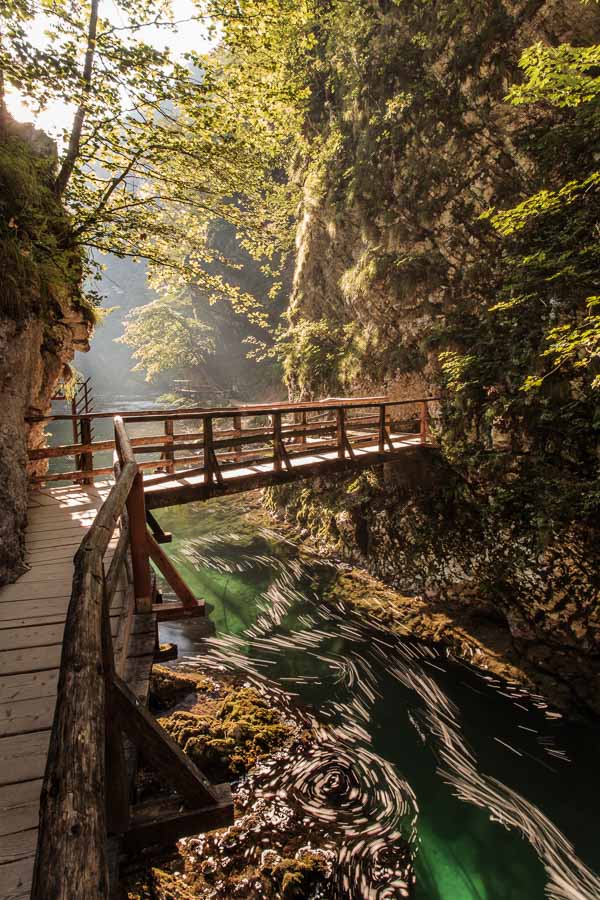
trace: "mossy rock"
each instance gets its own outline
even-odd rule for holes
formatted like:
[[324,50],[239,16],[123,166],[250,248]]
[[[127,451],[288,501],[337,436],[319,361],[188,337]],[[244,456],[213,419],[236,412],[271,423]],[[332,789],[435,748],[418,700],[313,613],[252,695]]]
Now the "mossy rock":
[[178,711],[160,720],[161,724],[200,768],[215,780],[239,776],[245,773],[260,759],[280,748],[291,735],[293,727],[285,723],[277,710],[269,706],[268,701],[251,688],[229,690],[218,709],[205,715],[198,711]]
[[280,859],[272,865],[264,867],[264,872],[273,882],[282,900],[296,900],[307,897],[318,886],[326,886],[329,877],[325,861],[319,856],[307,851],[297,858],[286,858]]
[[183,697],[208,685],[208,680],[198,676],[184,675],[160,665],[154,665],[151,672],[149,701],[152,708],[156,710],[167,710],[177,703]]

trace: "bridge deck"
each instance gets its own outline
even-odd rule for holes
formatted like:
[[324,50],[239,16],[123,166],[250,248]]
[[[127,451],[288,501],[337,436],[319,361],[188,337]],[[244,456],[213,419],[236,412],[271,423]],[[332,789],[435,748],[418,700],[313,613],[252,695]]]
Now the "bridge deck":
[[432,446],[423,443],[419,434],[393,433],[389,435],[391,446],[386,446],[384,453],[380,452],[377,442],[365,445],[352,447],[354,458],[340,458],[337,450],[310,451],[310,439],[304,455],[292,457],[289,461],[289,469],[276,470],[274,461],[270,460],[254,465],[244,465],[231,469],[222,469],[222,485],[217,482],[205,483],[204,472],[187,475],[184,469],[171,478],[164,475],[144,475],[144,482],[147,508],[157,508],[220,495],[226,493],[240,492],[308,477],[329,474],[339,471],[354,469],[397,460],[405,450],[420,446]]
[[[73,486],[48,489],[31,494],[26,541],[28,571],[13,584],[0,588],[0,900],[19,900],[29,896],[37,837],[39,801],[54,713],[63,634],[73,579],[73,557],[108,491],[107,483],[90,487]],[[134,616],[127,647],[125,675],[138,695],[145,697],[154,648],[154,634],[151,616]],[[130,589],[121,582],[110,610],[112,633],[122,650]],[[112,549],[116,544],[116,536],[111,542]]]

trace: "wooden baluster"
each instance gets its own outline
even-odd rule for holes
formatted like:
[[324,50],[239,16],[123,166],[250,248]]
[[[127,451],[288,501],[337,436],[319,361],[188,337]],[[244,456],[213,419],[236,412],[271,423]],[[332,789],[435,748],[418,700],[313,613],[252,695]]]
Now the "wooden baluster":
[[[166,419],[164,425],[165,440],[167,445],[172,445],[174,442],[174,421],[171,419]],[[173,449],[166,449],[164,452],[164,458],[167,462],[166,471],[172,474],[174,472],[175,468],[174,460],[175,458]]]
[[211,484],[213,480],[213,468],[212,461],[213,427],[212,418],[209,416],[203,416],[204,440],[203,456],[204,464],[204,484]]
[[303,427],[303,433],[301,437],[301,441],[300,442],[302,447],[305,447],[307,444],[307,431],[306,427],[307,423],[307,414],[305,410],[300,414],[301,420],[301,424]]
[[[242,429],[242,420],[241,415],[237,414],[233,416],[233,429],[236,437],[241,437]],[[234,460],[239,462],[241,449],[239,453],[235,453]]]
[[[91,444],[92,440],[91,433],[91,419],[82,417],[80,420],[80,432],[82,445]],[[80,468],[82,472],[91,472],[93,469],[93,454],[89,451],[85,451],[81,453]],[[93,484],[93,478],[89,476],[82,478],[82,484]]]
[[151,572],[146,534],[146,517],[143,478],[142,474],[138,471],[135,477],[127,499],[127,511],[129,519],[130,541],[136,612],[152,612],[152,585]]
[[429,422],[428,405],[426,400],[421,403],[420,432],[420,440],[421,444],[427,443],[428,439],[428,435],[429,427],[428,429]]
[[273,416],[273,447],[274,461],[273,463],[274,471],[278,473],[282,470],[281,438],[281,426],[282,424],[280,412],[275,412]]
[[386,408],[384,403],[379,409],[379,425],[378,448],[379,453],[383,454],[385,451],[385,442],[386,420]]
[[337,420],[337,446],[338,458],[342,459],[345,458],[345,445],[346,441],[345,434],[344,407],[340,407],[336,410]]

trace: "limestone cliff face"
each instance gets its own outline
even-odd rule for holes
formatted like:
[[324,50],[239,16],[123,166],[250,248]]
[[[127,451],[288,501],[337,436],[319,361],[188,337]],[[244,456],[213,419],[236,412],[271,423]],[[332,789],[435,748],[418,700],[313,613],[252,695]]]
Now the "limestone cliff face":
[[[333,20],[320,48],[323,57],[314,71],[314,114],[306,130],[316,134],[317,161],[297,173],[305,186],[297,236],[297,258],[290,313],[293,326],[300,334],[305,323],[326,320],[344,351],[328,360],[326,382],[339,389],[387,387],[393,397],[437,388],[439,371],[436,359],[436,333],[444,329],[449,313],[490,302],[498,277],[492,266],[501,242],[478,217],[492,206],[510,207],[545,182],[532,147],[532,132],[553,120],[549,112],[523,110],[503,102],[510,85],[522,77],[517,66],[521,52],[533,43],[589,43],[600,38],[600,11],[595,3],[585,7],[577,0],[536,0],[532,3],[489,0],[396,3],[375,0],[355,4],[355,12]],[[324,386],[303,368],[300,352],[291,370],[290,385],[293,392],[317,392]],[[559,153],[552,166],[561,169]]]
[[[292,342],[287,372],[292,395],[383,391],[396,398],[443,394],[436,430],[442,447],[438,463],[406,479],[401,472],[375,473],[370,484],[350,478],[312,488],[294,488],[279,499],[315,537],[400,587],[464,603],[487,617],[492,610],[544,687],[551,678],[564,699],[600,713],[597,683],[600,663],[598,489],[598,398],[573,377],[556,378],[545,393],[530,401],[519,387],[545,346],[541,321],[572,301],[558,278],[536,312],[504,332],[485,319],[485,311],[496,303],[512,277],[500,237],[480,216],[491,207],[508,209],[543,187],[559,187],[579,166],[594,165],[594,127],[575,139],[572,115],[544,105],[517,108],[503,101],[511,85],[523,77],[517,65],[521,52],[533,43],[586,45],[600,41],[600,7],[567,0],[396,3],[380,1],[346,5],[347,16],[333,16],[321,33],[313,84],[314,108],[306,129],[317,159],[297,171],[305,189],[297,236],[297,262],[290,314]],[[495,365],[491,375],[456,401],[442,391],[440,350],[476,353],[482,348]]]
[[[9,133],[0,145],[0,267],[2,271],[2,291],[0,307],[0,536],[0,585],[12,580],[25,570],[24,548],[28,487],[27,449],[42,446],[44,442],[44,425],[28,425],[26,417],[47,414],[58,380],[70,374],[69,365],[76,350],[87,351],[92,328],[90,314],[80,296],[81,262],[78,251],[66,249],[69,224],[63,209],[53,198],[51,187],[55,158],[55,147],[41,132],[12,123]],[[40,471],[38,462],[30,471]]]

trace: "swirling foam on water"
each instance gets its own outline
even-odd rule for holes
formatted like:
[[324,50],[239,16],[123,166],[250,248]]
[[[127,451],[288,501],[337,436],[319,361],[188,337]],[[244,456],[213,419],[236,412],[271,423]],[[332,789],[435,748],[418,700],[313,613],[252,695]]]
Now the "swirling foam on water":
[[[202,658],[202,665],[243,673],[258,687],[266,684],[288,708],[295,696],[294,685],[305,687],[316,681],[330,684],[330,693],[311,720],[318,737],[309,753],[275,764],[264,797],[288,796],[301,806],[308,818],[326,824],[334,844],[343,847],[339,855],[340,889],[346,897],[383,899],[410,895],[410,861],[418,851],[418,806],[414,792],[393,765],[374,752],[368,727],[375,703],[382,699],[374,672],[382,670],[417,696],[420,708],[408,714],[419,739],[436,753],[439,775],[462,801],[488,810],[491,818],[510,828],[518,829],[534,848],[546,871],[546,895],[553,900],[597,900],[600,896],[600,879],[578,858],[571,843],[535,805],[501,782],[480,772],[475,756],[463,737],[460,712],[436,681],[436,670],[444,671],[437,650],[362,624],[350,616],[343,603],[323,608],[317,595],[301,583],[307,566],[299,558],[288,560],[275,556],[243,554],[231,559],[231,535],[193,539],[182,550],[193,565],[221,572],[246,572],[263,566],[274,577],[259,599],[259,615],[242,637],[222,636],[211,640],[209,653]],[[280,659],[291,654],[314,662],[305,668],[318,670],[320,675],[302,674],[277,678]],[[545,708],[543,698],[497,682],[503,693],[524,710],[527,702]],[[539,738],[541,745],[554,760],[567,759],[550,739]],[[343,650],[334,649],[342,638]],[[272,531],[264,534],[273,541]]]

